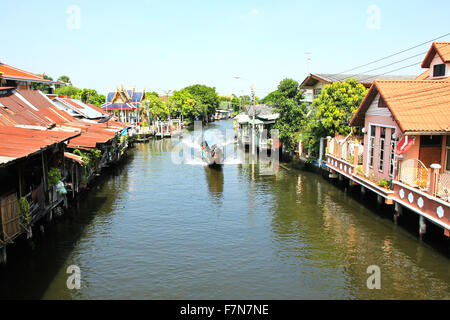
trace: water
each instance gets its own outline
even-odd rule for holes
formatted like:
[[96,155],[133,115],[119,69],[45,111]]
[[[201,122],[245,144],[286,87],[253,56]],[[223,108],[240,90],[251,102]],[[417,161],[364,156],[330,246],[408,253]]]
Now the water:
[[[7,266],[0,267],[0,296],[4,298],[59,299],[450,299],[450,273],[449,256],[433,244],[418,241],[414,232],[405,227],[396,227],[386,215],[376,211],[376,202],[368,196],[362,201],[314,173],[282,169],[274,176],[260,175],[261,165],[244,164],[234,160],[220,171],[215,171],[197,163],[172,165],[170,152],[180,141],[173,139],[139,145],[131,151],[128,163],[100,181],[97,186],[79,201],[73,213],[47,227],[45,235],[36,234],[33,242],[18,243],[9,252]],[[81,268],[81,290],[68,290],[66,268],[75,264]],[[370,265],[378,265],[381,270],[381,290],[368,290],[366,283],[369,276],[366,271]],[[222,130],[233,127],[227,120],[210,127]]]

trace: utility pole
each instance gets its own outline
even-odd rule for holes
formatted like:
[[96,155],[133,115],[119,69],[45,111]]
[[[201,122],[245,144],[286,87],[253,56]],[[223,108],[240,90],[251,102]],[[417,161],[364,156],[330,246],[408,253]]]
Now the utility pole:
[[252,135],[252,155],[255,155],[256,153],[256,141],[255,122],[256,113],[255,100],[256,97],[255,92],[255,87],[253,83],[251,86],[252,105],[253,107],[253,116]]

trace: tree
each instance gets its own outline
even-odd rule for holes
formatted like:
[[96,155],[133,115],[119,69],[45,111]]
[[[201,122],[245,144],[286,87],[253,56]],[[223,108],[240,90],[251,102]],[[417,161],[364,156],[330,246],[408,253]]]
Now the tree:
[[[51,93],[52,84],[42,83],[33,83],[32,85],[32,89],[35,90],[39,90],[47,94]],[[53,81],[53,78],[44,74],[43,77],[43,79]]]
[[301,130],[305,124],[305,120],[308,112],[306,103],[300,102],[303,98],[303,94],[299,87],[298,82],[291,79],[284,79],[279,85],[277,90],[269,94],[263,101],[274,106],[279,113],[280,117],[273,128],[279,130],[279,137],[285,146],[287,150],[291,151],[295,150],[298,144]]
[[152,95],[158,97],[159,97],[159,94],[156,92],[146,92],[145,95],[145,99],[147,99]]
[[98,107],[99,107],[105,103],[106,99],[105,95],[99,94],[97,94],[91,98],[89,103],[90,103]]
[[351,130],[349,124],[352,117],[364,98],[368,90],[361,84],[358,84],[355,79],[349,79],[345,82],[337,82],[326,85],[318,98],[313,101],[313,108],[317,109],[317,113],[316,117],[322,124],[328,135],[334,136],[337,133],[345,135],[349,134]]
[[72,85],[71,81],[69,77],[65,75],[60,76],[57,80],[58,82],[62,82],[63,83],[71,86]]
[[92,89],[89,89],[83,88],[79,94],[80,98],[83,103],[91,103],[96,96],[98,95],[96,90]]
[[[215,114],[216,110],[219,106],[219,98],[214,87],[210,87],[203,85],[196,84],[185,88],[184,89],[192,95],[198,103],[195,112],[196,114],[200,114],[203,119],[207,118],[208,115]],[[206,107],[206,115],[205,112],[205,105]]]
[[252,101],[250,96],[246,95],[242,96],[240,98],[243,108],[244,107],[247,105],[252,105]]
[[73,98],[77,98],[79,95],[81,91],[81,90],[75,87],[68,85],[70,86],[64,86],[60,87],[55,90],[55,93],[60,96],[65,96]]
[[147,110],[149,114],[151,114],[153,118],[162,119],[166,119],[169,114],[169,109],[166,103],[159,98],[159,96],[156,96],[152,94],[150,94],[147,99],[142,102],[142,108],[146,109]]
[[241,105],[240,106],[240,101],[238,97],[234,95],[233,96],[233,97],[231,101],[232,108],[234,112],[239,112],[240,107]]
[[281,93],[279,93],[275,103],[276,108],[280,115],[280,117],[275,124],[274,128],[279,130],[279,137],[288,151],[294,151],[297,147],[299,141],[300,133],[304,124],[307,112],[307,107],[306,103],[299,103],[297,98],[292,99]]
[[188,117],[192,116],[195,109],[198,103],[193,95],[186,89],[183,89],[178,91],[174,91],[172,96],[169,100],[169,105],[172,111],[177,113],[175,114],[179,114],[183,117]]

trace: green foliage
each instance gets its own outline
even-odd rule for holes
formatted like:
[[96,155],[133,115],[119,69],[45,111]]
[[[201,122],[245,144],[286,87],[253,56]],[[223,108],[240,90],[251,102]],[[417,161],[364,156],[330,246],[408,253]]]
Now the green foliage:
[[51,188],[60,182],[62,178],[62,176],[58,168],[54,168],[54,167],[50,169],[48,173],[48,178],[49,188]]
[[231,101],[233,111],[236,112],[238,112],[240,107],[240,103],[239,98],[234,95],[233,96],[233,97]]
[[102,154],[100,150],[96,149],[95,149],[88,151],[82,151],[78,149],[77,149],[73,151],[73,154],[80,156],[81,156],[85,166],[88,168],[93,168],[101,158]]
[[[51,90],[51,86],[50,84],[42,83],[33,83],[32,85],[32,89],[35,90],[39,90],[43,92],[44,93],[49,94]],[[53,81],[53,78],[44,74],[43,77],[44,79]]]
[[364,175],[364,170],[362,165],[360,165],[356,167],[357,174],[358,172],[361,176]]
[[78,98],[81,91],[77,88],[70,85],[68,86],[64,86],[60,87],[55,90],[55,94],[59,95],[60,96],[66,96],[72,98]]
[[29,228],[31,224],[30,207],[30,205],[28,201],[25,197],[21,197],[18,204],[19,206],[19,212],[23,222],[26,228]]
[[69,85],[72,86],[72,85],[71,81],[69,77],[65,75],[60,76],[57,80],[59,82],[61,82]]
[[322,124],[328,135],[333,136],[337,133],[344,135],[350,134],[351,129],[349,124],[352,117],[366,95],[367,89],[362,84],[358,84],[355,79],[349,79],[345,82],[337,82],[326,85],[323,89],[319,97],[313,102],[313,106],[317,111],[316,117]]
[[146,92],[145,95],[145,99],[143,100],[148,99],[149,99],[150,96],[154,96],[159,97],[159,94],[156,92]]
[[390,182],[384,179],[380,179],[382,180],[378,181],[378,185],[381,187],[388,187],[390,186]]
[[148,94],[148,99],[144,100],[141,104],[141,108],[148,111],[152,116],[153,118],[166,119],[169,114],[170,111],[166,102],[162,101],[159,97],[152,94],[150,94],[149,96]]
[[273,128],[279,130],[279,137],[288,151],[293,151],[297,148],[300,136],[300,133],[305,123],[307,112],[307,108],[306,104],[300,102],[303,97],[303,93],[299,90],[297,82],[291,79],[284,79],[279,85],[277,90],[269,94],[264,100],[266,102],[270,102],[271,105],[275,106],[276,110],[280,113],[280,117]]
[[172,96],[169,100],[169,108],[172,115],[182,115],[185,117],[192,116],[194,113],[198,104],[198,102],[192,94],[186,89],[183,89],[178,91],[174,91]]
[[215,114],[216,110],[219,106],[219,98],[217,93],[214,87],[210,87],[203,85],[196,84],[183,89],[190,93],[197,102],[196,107],[193,112],[193,115],[200,116],[204,118],[208,115]]

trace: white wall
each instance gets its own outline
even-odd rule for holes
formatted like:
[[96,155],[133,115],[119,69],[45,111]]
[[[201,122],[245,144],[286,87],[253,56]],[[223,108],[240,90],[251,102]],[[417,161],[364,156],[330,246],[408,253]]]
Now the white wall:
[[[442,64],[443,62],[439,55],[437,53],[431,62],[429,71],[430,73],[430,78],[433,78],[433,74],[434,66],[438,64]],[[450,63],[447,63],[446,66],[446,72],[445,76],[448,77],[450,76]]]

